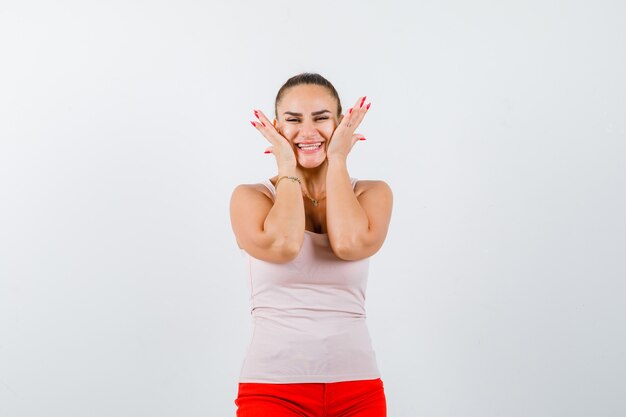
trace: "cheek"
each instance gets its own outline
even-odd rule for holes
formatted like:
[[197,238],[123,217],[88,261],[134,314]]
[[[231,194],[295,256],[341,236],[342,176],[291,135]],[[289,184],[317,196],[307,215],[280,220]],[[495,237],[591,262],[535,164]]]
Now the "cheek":
[[279,128],[279,133],[281,133],[284,137],[288,139],[292,139],[295,135],[296,133],[295,129],[291,126],[287,125],[288,126],[283,126]]
[[337,127],[333,124],[330,124],[326,125],[321,129],[320,130],[322,133],[326,138],[330,138],[334,132],[334,131],[336,128]]

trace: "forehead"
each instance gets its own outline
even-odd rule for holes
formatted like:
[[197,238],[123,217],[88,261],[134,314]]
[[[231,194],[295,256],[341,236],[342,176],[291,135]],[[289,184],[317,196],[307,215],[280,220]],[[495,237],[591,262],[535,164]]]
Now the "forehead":
[[290,88],[285,92],[278,105],[279,108],[289,110],[297,108],[305,109],[306,108],[315,107],[318,111],[317,107],[324,106],[336,106],[336,100],[331,94],[329,90],[325,87],[317,85],[306,84],[304,85],[298,85]]

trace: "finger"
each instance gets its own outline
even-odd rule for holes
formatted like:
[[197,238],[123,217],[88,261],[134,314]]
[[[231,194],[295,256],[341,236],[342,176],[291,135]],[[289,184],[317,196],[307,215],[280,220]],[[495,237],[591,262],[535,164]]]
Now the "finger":
[[283,136],[277,131],[274,125],[265,116],[262,112],[258,110],[254,110],[255,115],[260,121],[251,121],[251,124],[260,131],[263,135],[271,144],[275,145],[278,143],[275,141],[286,140]]
[[365,96],[363,96],[360,101],[359,106],[359,108],[362,108],[367,97]]
[[254,113],[258,120],[262,123],[263,127],[268,127],[267,131],[277,140],[284,139],[283,135],[278,131],[277,124],[277,120],[270,121],[262,111],[254,109]]
[[274,132],[273,132],[269,130],[273,128],[268,128],[267,125],[263,126],[262,122],[256,121],[251,121],[250,123],[264,136],[266,140],[270,142],[273,145],[275,145],[277,139],[274,138],[274,134],[276,134],[275,129]]
[[355,143],[362,140],[366,140],[365,137],[361,134],[354,133],[352,137],[352,145],[353,147]]
[[351,116],[351,123],[356,127],[360,124],[369,108],[371,104],[371,102],[365,106],[365,103],[366,96],[364,96],[357,100],[358,104],[354,108]]
[[275,124],[274,124],[266,117],[262,111],[254,109],[254,113],[258,120],[266,126],[270,126],[270,125],[275,127]]
[[359,97],[356,102],[354,107],[349,108],[347,113],[344,117],[344,118],[348,117],[349,118],[352,114],[354,110],[360,108],[362,103],[366,97],[364,95],[363,97]]
[[362,108],[364,103],[366,99],[366,96],[362,96],[357,99],[357,100],[354,107],[353,106],[353,111],[357,109],[358,109]]
[[350,108],[347,113],[342,120],[338,127],[344,127],[347,129],[356,129],[360,123],[363,117],[364,111],[362,110],[366,109],[362,106],[367,96],[363,96],[358,98],[356,102],[354,107]]
[[363,96],[358,98],[355,104],[352,108],[350,108],[348,113],[352,116],[355,112],[359,113],[357,112],[365,107],[363,107],[366,97],[367,96]]

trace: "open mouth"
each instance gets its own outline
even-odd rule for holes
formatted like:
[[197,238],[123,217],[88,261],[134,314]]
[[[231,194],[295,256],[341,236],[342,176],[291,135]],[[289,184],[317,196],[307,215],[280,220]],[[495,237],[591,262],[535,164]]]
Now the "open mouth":
[[319,143],[305,144],[297,144],[297,146],[300,152],[308,154],[318,152],[323,146],[323,142],[317,142]]

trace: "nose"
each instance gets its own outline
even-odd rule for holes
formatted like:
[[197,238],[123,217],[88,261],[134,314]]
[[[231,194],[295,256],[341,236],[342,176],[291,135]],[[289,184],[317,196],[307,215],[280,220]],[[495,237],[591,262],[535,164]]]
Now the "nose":
[[303,120],[301,124],[300,125],[300,135],[304,137],[315,137],[319,136],[319,132],[315,126],[313,121],[309,120]]

